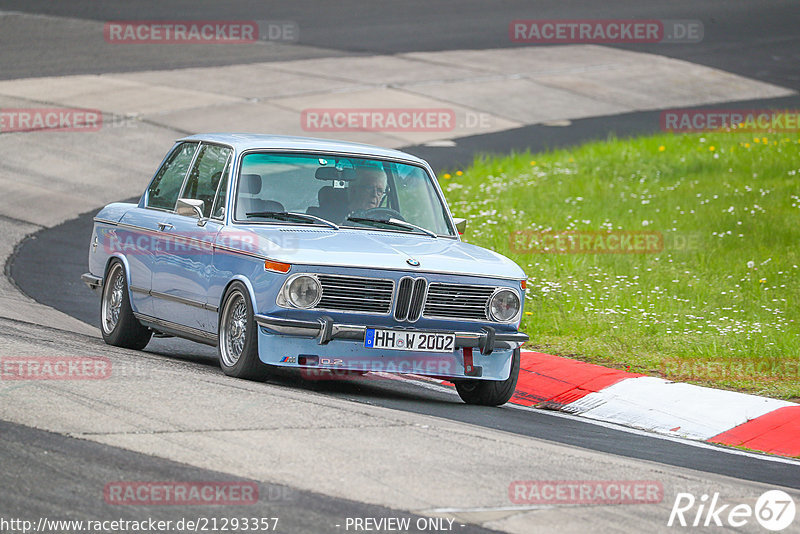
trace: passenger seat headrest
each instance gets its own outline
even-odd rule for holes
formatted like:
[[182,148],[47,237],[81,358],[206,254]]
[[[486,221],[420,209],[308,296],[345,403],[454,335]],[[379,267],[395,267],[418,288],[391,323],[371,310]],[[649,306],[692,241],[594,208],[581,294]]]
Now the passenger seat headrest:
[[242,191],[243,193],[256,195],[260,193],[262,186],[262,179],[261,175],[257,174],[242,174],[240,182]]

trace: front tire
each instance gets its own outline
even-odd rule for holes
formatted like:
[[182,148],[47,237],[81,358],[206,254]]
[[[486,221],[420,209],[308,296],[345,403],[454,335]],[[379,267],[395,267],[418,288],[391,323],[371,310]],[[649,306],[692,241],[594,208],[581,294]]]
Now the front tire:
[[148,343],[152,335],[152,331],[140,323],[134,316],[130,302],[126,273],[123,264],[116,259],[109,266],[103,287],[101,298],[101,314],[100,319],[102,337],[107,344],[114,346],[137,350],[143,349]]
[[251,380],[261,381],[268,377],[269,371],[268,366],[260,361],[258,354],[258,330],[248,292],[244,285],[240,282],[234,282],[229,288],[224,298],[219,319],[218,340],[218,353],[220,365],[224,373],[229,376]]
[[511,368],[509,378],[503,381],[487,380],[460,380],[455,382],[456,390],[463,401],[468,404],[490,406],[499,406],[506,403],[511,397],[515,391],[520,365],[520,349],[516,348],[513,353]]

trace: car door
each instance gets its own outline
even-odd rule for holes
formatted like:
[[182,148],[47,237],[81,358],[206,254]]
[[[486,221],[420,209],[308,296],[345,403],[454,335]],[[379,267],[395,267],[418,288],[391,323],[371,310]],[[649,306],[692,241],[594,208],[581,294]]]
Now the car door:
[[120,250],[127,261],[130,278],[130,287],[133,309],[139,313],[151,316],[156,315],[151,294],[152,275],[157,259],[158,236],[168,215],[174,210],[178,196],[199,144],[193,142],[177,144],[167,155],[156,173],[137,207],[125,213],[115,230]]
[[[151,295],[159,317],[185,327],[195,337],[212,340],[216,331],[216,303],[209,304],[207,297],[213,258],[213,246],[216,235],[222,227],[221,213],[214,206],[216,196],[230,168],[232,150],[228,147],[202,142],[179,195],[178,210],[165,216],[165,227],[160,231],[156,264],[153,274]],[[185,204],[184,200],[202,201],[201,217]]]

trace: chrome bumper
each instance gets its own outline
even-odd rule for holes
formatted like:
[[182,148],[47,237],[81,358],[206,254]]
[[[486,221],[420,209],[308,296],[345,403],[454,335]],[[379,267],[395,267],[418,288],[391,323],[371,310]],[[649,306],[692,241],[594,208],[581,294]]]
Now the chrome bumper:
[[102,278],[96,276],[89,273],[85,273],[81,275],[81,279],[91,290],[95,291],[98,289],[102,288],[103,282]]
[[[257,314],[255,320],[259,326],[274,334],[313,338],[317,338],[318,344],[324,345],[335,339],[356,340],[364,343],[367,327],[361,325],[337,324],[331,317],[322,317],[315,321],[306,321],[280,318]],[[507,333],[503,332],[498,333],[493,327],[482,327],[482,332],[455,332],[455,348],[463,348],[468,347],[480,349],[481,354],[487,355],[496,349],[517,349],[530,338],[522,332]]]

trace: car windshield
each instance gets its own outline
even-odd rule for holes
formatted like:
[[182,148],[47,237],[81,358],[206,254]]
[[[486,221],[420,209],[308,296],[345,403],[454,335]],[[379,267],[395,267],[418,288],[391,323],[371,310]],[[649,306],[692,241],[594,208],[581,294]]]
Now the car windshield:
[[261,153],[247,153],[243,158],[236,189],[234,218],[240,222],[261,222],[325,225],[336,227],[368,228],[420,234],[432,237],[455,235],[448,218],[446,210],[434,186],[432,178],[422,167],[390,161],[328,155]]

